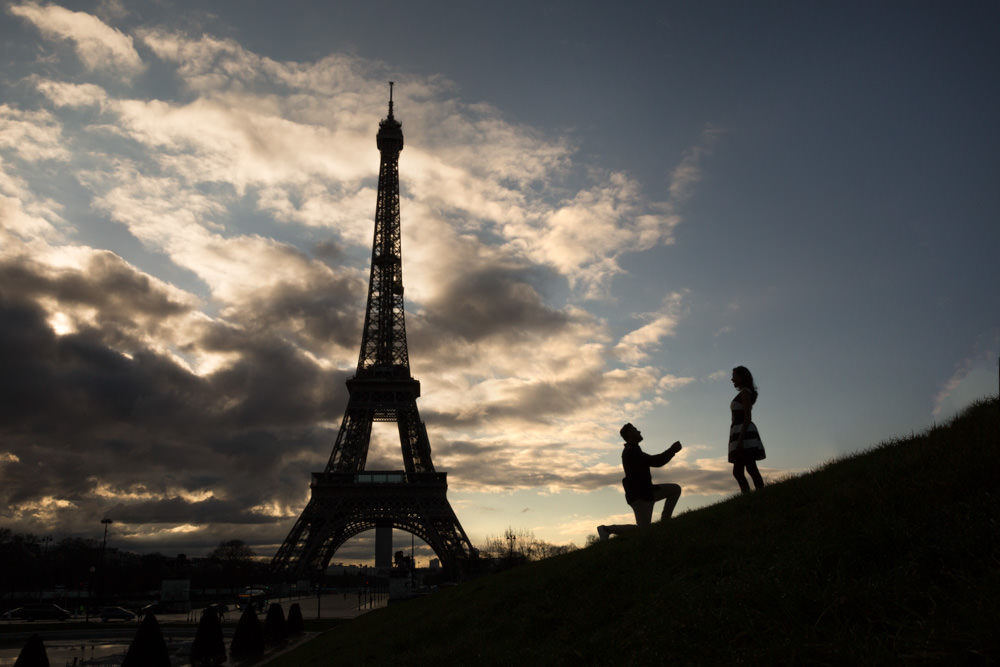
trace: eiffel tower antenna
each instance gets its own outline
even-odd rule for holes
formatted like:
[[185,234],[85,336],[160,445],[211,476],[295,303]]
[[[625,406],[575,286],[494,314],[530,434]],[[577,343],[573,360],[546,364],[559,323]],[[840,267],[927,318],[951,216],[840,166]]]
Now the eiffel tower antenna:
[[[399,529],[416,535],[429,545],[450,577],[458,579],[476,552],[448,503],[446,473],[434,470],[426,428],[419,415],[416,403],[421,384],[411,376],[405,328],[400,223],[398,162],[404,143],[401,123],[393,117],[393,84],[390,80],[388,116],[380,122],[375,142],[381,155],[368,295],[356,374],[346,382],[350,398],[325,471],[313,473],[310,500],[271,562],[272,575],[289,579],[320,579],[337,549],[349,539],[368,530],[376,529],[376,567],[391,567],[391,529]],[[405,470],[399,471],[368,471],[365,467],[372,429],[373,422],[397,422]]]

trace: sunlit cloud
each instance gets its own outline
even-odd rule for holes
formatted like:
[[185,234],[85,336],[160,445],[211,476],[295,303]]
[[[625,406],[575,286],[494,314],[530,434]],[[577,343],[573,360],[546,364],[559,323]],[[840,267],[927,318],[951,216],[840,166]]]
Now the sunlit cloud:
[[71,153],[65,148],[65,143],[58,120],[49,112],[44,110],[34,111],[24,111],[5,105],[0,105],[0,147],[10,150],[20,158],[30,162],[45,160],[65,161]]
[[191,533],[198,532],[204,528],[196,525],[188,524],[182,524],[180,525],[174,526],[167,528],[165,532],[174,534],[179,533]]
[[954,372],[942,385],[933,397],[933,414],[935,418],[948,417],[947,412],[978,398],[973,394],[959,397],[956,403],[956,395],[962,393],[963,386],[974,376],[980,376],[987,381],[976,383],[982,385],[990,384],[988,379],[996,377],[995,365],[1000,347],[1000,330],[981,336],[975,346],[976,353],[961,360],[956,364]]
[[83,108],[95,106],[102,107],[108,100],[107,94],[103,88],[94,84],[79,84],[35,78],[35,88],[53,103],[56,107]]
[[673,335],[682,314],[683,293],[675,292],[665,297],[659,312],[641,315],[639,319],[648,321],[647,323],[623,336],[615,347],[616,354],[624,361],[634,364],[645,360],[660,344],[663,338]]
[[16,16],[20,16],[34,25],[48,38],[71,43],[77,56],[89,70],[111,70],[129,78],[143,69],[143,63],[133,44],[133,38],[109,26],[95,16],[82,12],[76,12],[54,5],[41,6],[35,2],[9,6],[8,11]]
[[695,187],[702,178],[702,161],[711,154],[713,145],[724,131],[718,127],[710,125],[703,130],[701,137],[701,143],[690,148],[685,154],[680,162],[671,173],[669,187],[671,204],[678,205],[684,203],[693,193]]

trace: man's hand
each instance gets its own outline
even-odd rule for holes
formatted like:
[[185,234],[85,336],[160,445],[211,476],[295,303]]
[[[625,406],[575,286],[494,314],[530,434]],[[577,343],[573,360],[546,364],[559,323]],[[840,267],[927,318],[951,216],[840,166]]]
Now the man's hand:
[[669,449],[668,450],[671,454],[675,454],[680,451],[682,447],[681,443],[678,441],[674,443],[673,443]]

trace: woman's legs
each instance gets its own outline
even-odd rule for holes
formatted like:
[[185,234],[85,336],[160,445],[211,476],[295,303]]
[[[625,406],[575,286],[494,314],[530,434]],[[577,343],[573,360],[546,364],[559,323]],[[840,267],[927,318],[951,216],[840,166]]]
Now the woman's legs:
[[753,481],[755,490],[759,490],[764,487],[764,482],[757,466],[756,461],[751,461],[746,464],[746,469]]
[[733,471],[733,475],[740,487],[742,493],[747,493],[750,491],[750,487],[744,473],[745,467],[745,463],[734,463]]
[[742,493],[748,493],[751,489],[745,475],[745,471],[749,473],[754,485],[754,489],[759,490],[764,487],[764,482],[757,466],[756,461],[750,460],[751,461],[734,463],[733,475],[740,487]]

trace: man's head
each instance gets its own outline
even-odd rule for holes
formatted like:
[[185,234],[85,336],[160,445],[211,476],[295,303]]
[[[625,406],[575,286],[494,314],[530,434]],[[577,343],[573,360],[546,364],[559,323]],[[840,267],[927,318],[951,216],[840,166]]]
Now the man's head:
[[620,430],[620,434],[627,444],[636,444],[642,440],[643,438],[640,431],[635,426],[630,423],[626,423]]

